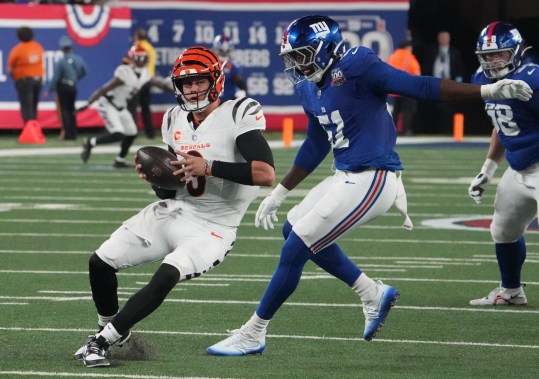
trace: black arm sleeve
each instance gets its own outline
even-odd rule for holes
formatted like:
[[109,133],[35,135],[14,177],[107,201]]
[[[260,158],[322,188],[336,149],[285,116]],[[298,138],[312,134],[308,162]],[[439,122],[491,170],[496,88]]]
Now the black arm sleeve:
[[263,135],[261,130],[255,130],[244,133],[236,138],[236,146],[246,161],[250,162],[255,160],[265,162],[274,168],[274,162],[272,152],[266,140]]
[[252,161],[263,161],[274,167],[274,163],[271,150],[267,142],[263,136],[261,130],[255,130],[239,135],[236,141],[236,146],[244,158],[248,162],[242,163],[237,163],[214,161],[212,165],[211,175],[217,177],[233,181],[240,184],[253,185],[251,165],[252,167]]

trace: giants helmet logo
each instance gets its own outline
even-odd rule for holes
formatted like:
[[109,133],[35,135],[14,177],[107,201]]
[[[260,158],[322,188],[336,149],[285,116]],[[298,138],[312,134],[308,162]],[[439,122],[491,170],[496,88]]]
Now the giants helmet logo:
[[315,32],[317,37],[322,38],[324,38],[330,31],[329,27],[325,21],[321,21],[314,24],[309,25],[311,29]]

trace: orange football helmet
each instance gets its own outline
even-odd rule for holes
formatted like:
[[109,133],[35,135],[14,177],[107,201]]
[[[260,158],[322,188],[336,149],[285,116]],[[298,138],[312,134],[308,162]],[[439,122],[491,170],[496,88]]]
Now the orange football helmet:
[[[201,111],[209,105],[217,100],[224,88],[224,77],[222,65],[218,56],[211,49],[201,46],[196,46],[184,50],[177,58],[174,65],[171,78],[178,103],[182,109],[189,111]],[[196,77],[203,77],[209,79],[210,85],[203,100],[199,100],[195,102],[187,100],[183,92],[183,80],[187,79],[191,80]]]

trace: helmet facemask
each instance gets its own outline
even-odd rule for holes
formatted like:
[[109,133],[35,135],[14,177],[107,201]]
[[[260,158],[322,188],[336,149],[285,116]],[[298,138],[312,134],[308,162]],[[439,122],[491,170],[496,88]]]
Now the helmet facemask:
[[[515,58],[518,48],[516,49],[512,48],[489,51],[477,51],[476,54],[483,70],[486,76],[491,79],[500,79],[512,72],[516,69]],[[509,52],[510,54],[509,59],[506,60],[500,57],[490,60],[486,57],[490,54],[502,53],[500,52]]]
[[[338,49],[340,48],[344,41],[340,41],[337,45],[334,50],[329,53],[330,57],[327,63],[323,64],[325,60],[320,60],[320,53],[325,42],[321,41],[320,42],[316,50],[315,50],[310,46],[305,46],[288,51],[283,52],[279,55],[284,59],[285,69],[285,73],[290,81],[296,84],[305,79],[317,84],[322,78],[327,70],[332,64],[334,60],[338,55]],[[322,67],[316,62],[322,62]]]
[[[180,78],[172,78],[172,81],[177,100],[181,108],[186,111],[200,112],[216,100],[216,96],[215,81],[212,80],[210,75],[187,75]],[[183,85],[186,81],[196,82],[201,79],[206,79],[209,81],[209,85],[207,89],[195,92],[184,94]],[[201,94],[205,96],[201,99]]]

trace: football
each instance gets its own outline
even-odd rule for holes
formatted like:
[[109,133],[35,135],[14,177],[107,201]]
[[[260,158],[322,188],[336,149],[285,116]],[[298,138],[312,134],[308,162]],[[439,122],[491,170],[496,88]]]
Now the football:
[[146,181],[162,189],[176,190],[185,186],[185,182],[180,181],[183,175],[174,176],[173,173],[182,167],[170,165],[170,161],[178,160],[176,155],[162,148],[153,146],[146,146],[139,149],[136,154],[136,163],[142,166],[140,171],[146,175]]

